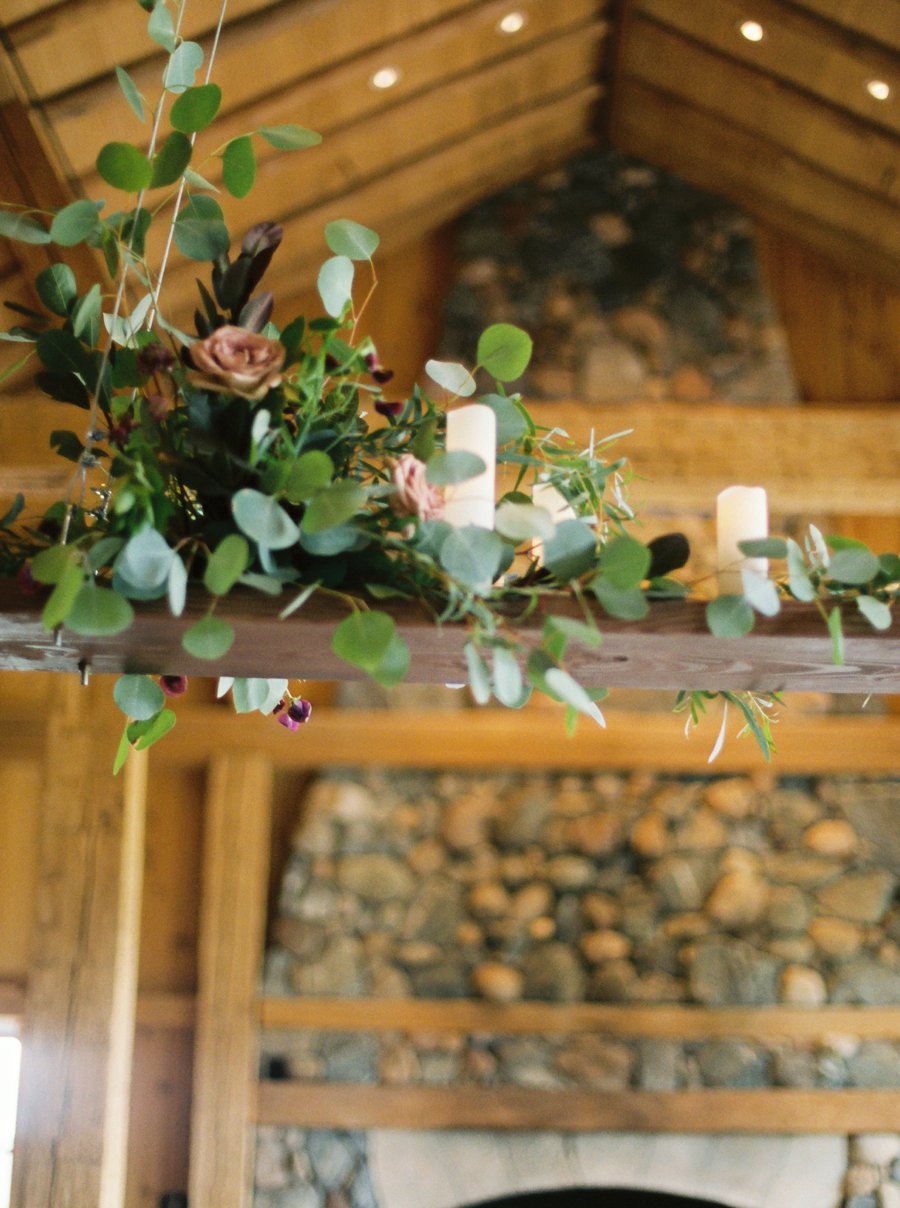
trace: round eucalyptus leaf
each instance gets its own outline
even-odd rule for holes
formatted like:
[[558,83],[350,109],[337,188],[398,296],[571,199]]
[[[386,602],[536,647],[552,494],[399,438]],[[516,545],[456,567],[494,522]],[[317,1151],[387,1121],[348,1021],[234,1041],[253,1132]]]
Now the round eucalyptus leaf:
[[121,550],[115,564],[115,570],[134,586],[144,591],[156,589],[167,583],[175,554],[161,534],[151,526],[147,525],[132,536]]
[[147,157],[135,146],[126,142],[110,142],[103,146],[97,157],[96,168],[103,180],[114,187],[129,192],[138,192],[149,184],[154,171]]
[[531,358],[532,341],[526,332],[511,324],[499,323],[489,327],[482,333],[477,346],[477,360],[479,365],[498,381],[509,382],[522,376]]
[[857,608],[873,627],[879,630],[885,630],[890,628],[892,621],[891,608],[885,603],[872,596],[861,595],[856,598]]
[[503,536],[516,543],[535,537],[548,541],[555,535],[556,527],[549,513],[545,508],[525,503],[504,502],[497,509],[495,522],[497,531]]
[[334,472],[334,462],[323,450],[309,450],[299,456],[290,469],[285,490],[286,497],[293,503],[305,502],[331,483]]
[[476,454],[463,450],[444,451],[436,453],[428,460],[426,472],[426,481],[432,486],[443,486],[456,484],[467,481],[484,472],[486,468],[484,460]]
[[875,555],[866,548],[843,548],[833,553],[828,570],[828,578],[845,584],[860,585],[870,582],[879,572],[879,562]]
[[67,618],[85,581],[83,570],[78,561],[70,561],[61,570],[53,590],[42,611],[42,624],[49,629],[53,629]]
[[776,586],[771,580],[751,570],[744,568],[741,572],[741,579],[744,597],[756,611],[765,616],[771,617],[777,615],[780,611],[781,604]]
[[49,242],[51,237],[48,231],[36,221],[20,213],[0,210],[0,235],[21,242],[31,244],[45,244]]
[[743,596],[727,594],[718,597],[707,604],[706,617],[710,632],[715,636],[721,638],[740,638],[752,630],[754,622],[753,610]]
[[128,601],[114,591],[89,581],[81,587],[65,620],[67,627],[77,633],[88,636],[114,635],[127,628],[133,620],[133,609]]
[[376,232],[352,220],[342,219],[327,223],[325,227],[325,238],[329,248],[335,255],[347,257],[352,260],[368,261],[378,246],[380,239]]
[[332,638],[332,650],[339,658],[371,674],[386,656],[396,628],[393,619],[386,613],[376,610],[355,611],[338,624]]
[[199,659],[210,660],[218,659],[228,651],[233,644],[235,636],[233,628],[229,623],[215,616],[207,616],[194,623],[182,636],[182,646],[187,653]]
[[306,508],[301,527],[304,534],[317,534],[344,524],[365,505],[367,494],[365,488],[358,483],[347,479],[339,479],[315,495]]
[[[232,685],[232,694],[235,713],[248,713],[256,711],[262,711],[273,695],[271,688],[272,681],[265,678],[248,678],[236,677]],[[275,683],[283,685],[267,711],[271,711],[278,699],[282,696],[287,685],[287,680],[279,680]]]
[[527,699],[523,673],[514,653],[508,647],[498,646],[493,649],[493,662],[492,681],[494,694],[500,703],[511,708],[520,708]]
[[186,569],[180,557],[176,553],[172,559],[167,584],[167,589],[169,608],[173,616],[181,616],[184,610],[186,599],[188,577]]
[[468,526],[458,529],[452,529],[440,548],[440,563],[449,575],[476,594],[484,594],[490,590],[498,571],[503,551],[503,544],[498,534],[493,531],[475,526]]
[[243,488],[232,497],[232,511],[239,528],[261,547],[275,550],[287,548],[296,543],[299,533],[297,525],[275,499],[251,488]]
[[491,675],[487,663],[472,641],[466,643],[464,650],[468,672],[469,684],[473,697],[477,704],[484,705],[490,700],[491,692]]
[[594,577],[590,584],[591,589],[601,605],[609,615],[619,619],[632,621],[641,619],[647,615],[649,608],[646,598],[640,588],[619,588],[612,584],[602,574]]
[[169,120],[174,129],[186,134],[202,131],[213,121],[221,105],[222,95],[221,89],[217,84],[208,83],[199,86],[187,88],[174,102],[170,111]]
[[165,696],[158,682],[145,675],[123,675],[118,678],[113,688],[113,698],[119,709],[127,716],[138,721],[146,721],[153,717],[165,706]]
[[166,90],[175,93],[182,93],[192,86],[197,72],[202,65],[204,56],[201,46],[194,41],[183,41],[172,50],[163,78],[163,83]]
[[223,182],[228,192],[238,199],[245,197],[252,190],[256,175],[256,162],[250,135],[244,135],[230,141],[226,146],[222,156],[223,168]]
[[506,445],[520,441],[525,435],[528,430],[528,424],[521,410],[507,397],[497,394],[489,394],[481,397],[480,401],[491,408],[495,413],[497,424],[497,447],[501,448]]
[[292,150],[301,149],[318,145],[322,142],[322,135],[314,131],[295,124],[281,124],[283,125],[262,127],[256,132],[273,147],[280,150]]
[[56,263],[42,270],[35,279],[35,286],[42,302],[52,313],[64,318],[68,315],[70,307],[77,296],[77,285],[74,273],[68,265]]
[[209,558],[204,575],[204,585],[211,594],[221,596],[227,594],[246,568],[250,557],[250,550],[247,540],[239,534],[232,533],[223,538]]
[[352,261],[344,255],[336,255],[325,261],[318,272],[317,288],[326,312],[334,318],[340,318],[352,298],[352,288],[355,270]]
[[473,376],[462,364],[432,360],[427,361],[425,368],[427,374],[435,383],[453,395],[464,397],[469,397],[475,392],[476,384]]
[[566,519],[557,524],[554,535],[546,541],[544,552],[544,564],[547,570],[563,583],[579,577],[590,569],[594,562],[596,553],[596,536],[593,529],[579,519]]
[[221,220],[201,218],[180,214],[174,224],[174,240],[180,252],[188,258],[200,261],[215,260],[227,252],[230,244],[230,238],[227,228]]
[[167,138],[153,159],[149,188],[166,187],[178,181],[190,162],[193,147],[187,136],[179,131],[173,131]]
[[641,542],[627,535],[616,537],[601,549],[600,566],[605,579],[615,588],[625,591],[639,586],[650,566],[651,554],[648,548]]
[[97,206],[93,201],[84,199],[70,203],[55,214],[50,227],[50,239],[61,246],[75,246],[100,230]]

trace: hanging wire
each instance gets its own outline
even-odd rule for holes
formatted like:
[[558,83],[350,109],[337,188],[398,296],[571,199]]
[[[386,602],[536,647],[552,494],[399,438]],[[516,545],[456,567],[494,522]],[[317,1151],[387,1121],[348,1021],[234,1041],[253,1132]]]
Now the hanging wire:
[[[59,544],[66,545],[75,508],[84,508],[88,471],[101,463],[92,450],[103,434],[99,426],[99,401],[104,375],[110,359],[113,341],[111,334],[103,351],[98,371],[96,387],[91,396],[85,436],[85,446],[67,493],[66,504]],[[149,328],[158,312],[158,299],[174,235],[174,224],[184,195],[185,183],[182,177],[175,200],[173,214],[155,287],[150,285],[151,305],[140,329]],[[113,329],[120,314],[131,269],[130,262],[138,227],[136,220],[132,226],[110,318]],[[222,0],[206,70],[204,82],[209,83],[229,0]],[[165,97],[165,90],[156,107],[147,153],[149,160],[154,156],[163,114]],[[111,497],[109,482],[110,472],[107,468],[105,486],[94,489],[101,501],[98,511],[104,515]],[[179,39],[188,0],[180,0],[174,24],[174,38]],[[144,186],[138,193],[134,209],[136,215],[141,210],[148,186]],[[190,140],[193,148],[197,136],[195,131]]]

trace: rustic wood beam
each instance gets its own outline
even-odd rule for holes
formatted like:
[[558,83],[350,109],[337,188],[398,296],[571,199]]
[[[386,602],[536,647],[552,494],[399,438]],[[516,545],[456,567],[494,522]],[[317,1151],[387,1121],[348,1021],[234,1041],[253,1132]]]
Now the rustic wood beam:
[[811,1043],[835,1035],[869,1039],[900,1040],[900,1007],[823,1006],[815,1009],[785,1006],[712,1008],[704,1006],[626,1004],[522,1002],[503,1004],[471,1000],[361,999],[307,997],[262,999],[262,1026],[269,1029],[368,1032],[435,1032],[461,1034],[533,1035],[591,1033],[615,1036],[693,1039],[745,1038],[764,1043],[775,1038]]
[[[900,637],[896,628],[875,632],[853,609],[845,609],[845,664],[834,666],[830,636],[820,617],[808,607],[788,602],[776,618],[758,618],[754,632],[742,639],[717,639],[708,632],[702,601],[670,601],[651,604],[648,617],[639,622],[621,622],[596,611],[603,639],[598,648],[573,647],[566,660],[570,671],[584,684],[639,688],[897,693],[900,689]],[[96,673],[117,672],[202,675],[277,676],[324,680],[360,680],[365,674],[338,658],[331,650],[332,634],[346,612],[336,612],[333,603],[313,598],[288,622],[281,621],[270,600],[248,592],[224,599],[217,614],[235,627],[235,644],[214,666],[186,654],[180,641],[187,628],[207,612],[206,601],[194,592],[181,618],[174,618],[158,602],[139,608],[129,629],[110,637],[82,637],[63,629],[60,642],[40,624],[40,603],[0,584],[0,669],[73,671],[85,663]],[[408,682],[439,683],[465,681],[466,626],[433,624],[416,606],[391,602],[385,606],[410,648],[412,659]],[[577,604],[563,596],[519,622],[510,621],[509,629],[528,644],[538,644],[545,615],[582,616]]]
[[67,1208],[74,1203],[119,1208],[124,1203],[128,1113],[136,993],[147,760],[138,759],[119,781],[108,775],[116,740],[115,711],[102,687],[81,690],[74,680],[60,685],[50,722],[41,808],[40,878],[33,960],[25,1009],[23,1072],[14,1172],[14,1202],[21,1208]]
[[283,1081],[260,1084],[257,1124],[323,1128],[390,1128],[435,1129],[470,1128],[578,1131],[669,1131],[705,1133],[833,1133],[879,1131],[900,1114],[900,1091],[880,1090],[707,1089],[666,1092],[549,1090],[521,1087],[491,1087],[381,1086]]
[[250,1201],[253,1159],[252,1111],[257,1073],[259,1024],[256,990],[264,943],[272,772],[270,763],[260,756],[226,755],[215,757],[210,768],[206,813],[192,1117],[189,1191],[191,1203],[227,1208],[241,1208]]

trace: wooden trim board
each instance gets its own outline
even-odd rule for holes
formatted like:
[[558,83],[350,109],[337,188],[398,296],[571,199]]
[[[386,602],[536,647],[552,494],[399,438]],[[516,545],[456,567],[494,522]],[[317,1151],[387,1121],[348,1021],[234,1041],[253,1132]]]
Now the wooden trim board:
[[550,1090],[520,1087],[489,1087],[379,1086],[285,1081],[260,1084],[256,1114],[256,1124],[315,1128],[498,1129],[574,1131],[671,1131],[697,1133],[835,1133],[883,1131],[889,1121],[900,1119],[900,1091],[871,1090],[711,1089],[666,1092]]

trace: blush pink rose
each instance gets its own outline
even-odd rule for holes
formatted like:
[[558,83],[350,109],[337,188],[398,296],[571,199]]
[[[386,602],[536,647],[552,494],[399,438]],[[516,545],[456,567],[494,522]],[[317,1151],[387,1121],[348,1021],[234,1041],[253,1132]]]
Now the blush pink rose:
[[241,328],[227,325],[215,330],[210,336],[191,345],[189,355],[193,368],[189,370],[188,377],[192,384],[206,390],[237,395],[252,401],[262,400],[268,390],[280,384],[285,348],[280,342]]
[[441,491],[426,482],[426,465],[412,454],[404,452],[394,463],[392,469],[392,478],[396,491],[393,501],[393,511],[399,516],[414,516],[424,520],[440,519],[444,513],[444,499]]

